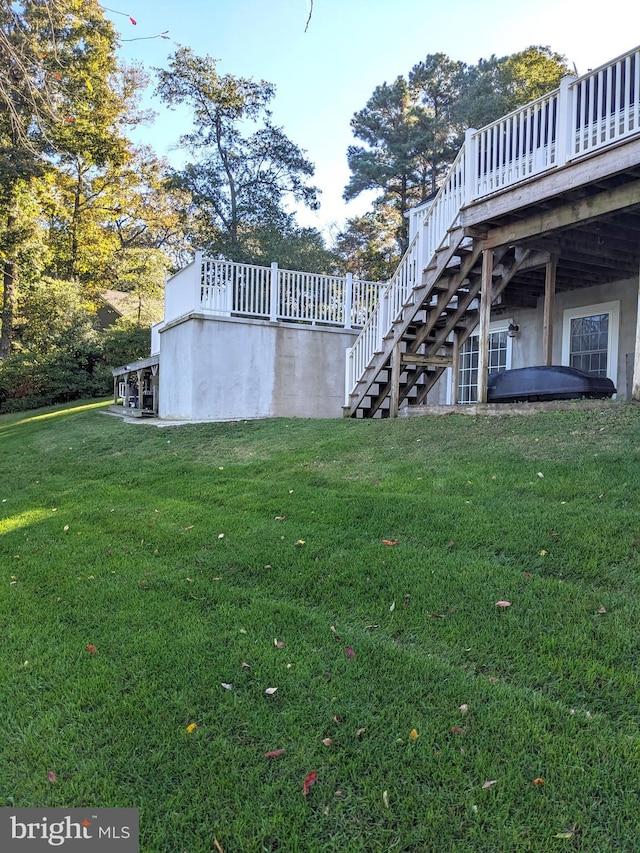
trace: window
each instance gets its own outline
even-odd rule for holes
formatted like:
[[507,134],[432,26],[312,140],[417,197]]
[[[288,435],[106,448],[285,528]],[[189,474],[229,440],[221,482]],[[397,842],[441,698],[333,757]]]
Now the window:
[[[459,361],[458,390],[458,402],[463,403],[472,403],[477,401],[479,342],[479,334],[469,336],[460,352]],[[511,365],[511,338],[508,337],[506,324],[499,327],[492,327],[489,336],[489,374],[509,369]]]
[[617,362],[619,315],[619,302],[612,302],[572,309],[564,311],[562,363],[599,376],[608,377],[617,383]]

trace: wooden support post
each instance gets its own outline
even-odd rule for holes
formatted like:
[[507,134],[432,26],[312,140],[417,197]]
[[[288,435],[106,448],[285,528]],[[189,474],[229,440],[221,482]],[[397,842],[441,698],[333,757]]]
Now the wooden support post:
[[117,405],[118,401],[118,384],[119,386],[118,377],[114,375],[113,384],[114,405]]
[[479,347],[477,393],[477,403],[487,403],[487,391],[489,360],[489,331],[492,296],[493,250],[485,248],[483,255],[479,318]]
[[556,270],[557,264],[556,259],[552,259],[546,264],[545,273],[545,285],[543,319],[543,365],[551,365],[553,362],[553,315],[556,279]]
[[640,402],[640,274],[639,277],[639,286],[637,311],[635,344],[633,377],[632,384],[632,400]]
[[143,381],[144,369],[137,369],[137,408],[141,410],[143,409]]
[[450,397],[452,405],[457,405],[459,401],[459,378],[460,354],[459,333],[454,331],[454,337],[452,357],[452,361],[451,388]]
[[154,414],[158,416],[158,396],[159,374],[159,364],[154,364],[151,368],[151,376],[153,400],[153,404],[152,405]]
[[391,379],[390,402],[390,417],[394,418],[398,416],[399,402],[399,390],[401,367],[401,362],[400,341],[394,345],[391,356]]

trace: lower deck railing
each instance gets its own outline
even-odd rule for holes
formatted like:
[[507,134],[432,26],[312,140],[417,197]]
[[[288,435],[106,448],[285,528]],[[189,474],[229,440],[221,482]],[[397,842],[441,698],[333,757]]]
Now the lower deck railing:
[[252,318],[347,328],[362,327],[370,315],[385,284],[357,279],[351,273],[341,276],[320,274],[282,269],[275,263],[269,267],[205,258],[198,252],[194,262],[167,281],[165,292],[165,323],[195,310],[219,316]]

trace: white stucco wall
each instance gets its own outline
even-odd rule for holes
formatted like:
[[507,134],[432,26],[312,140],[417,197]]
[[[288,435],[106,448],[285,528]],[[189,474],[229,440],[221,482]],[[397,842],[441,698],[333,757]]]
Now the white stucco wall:
[[301,325],[195,315],[168,325],[161,332],[159,414],[161,418],[187,420],[228,420],[273,417],[341,417],[344,398],[345,351],[355,341],[356,333],[345,330],[312,328]]

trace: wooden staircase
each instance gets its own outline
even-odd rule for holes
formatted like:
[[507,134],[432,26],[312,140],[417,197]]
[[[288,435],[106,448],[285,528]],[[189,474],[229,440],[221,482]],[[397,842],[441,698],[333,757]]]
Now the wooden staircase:
[[382,340],[382,345],[361,377],[349,399],[346,415],[353,417],[386,417],[397,414],[398,406],[404,402],[417,405],[424,402],[429,391],[447,368],[453,364],[454,346],[451,336],[458,335],[458,345],[466,339],[478,321],[477,303],[481,279],[481,253],[478,242],[463,235],[462,229],[453,229],[449,234],[448,245],[438,250],[430,264],[424,271],[419,284],[413,288]]
[[[479,323],[483,264],[482,235],[465,236],[462,228],[449,231],[447,245],[437,250],[430,264],[424,270],[421,283],[414,288],[382,340],[382,345],[362,375],[349,399],[349,404],[345,409],[345,416],[360,418],[397,416],[399,405],[423,405],[428,394],[447,368],[456,365],[458,353]],[[491,252],[491,276],[490,301],[494,304],[517,271],[530,266],[538,266],[546,260],[527,249],[506,247]]]

